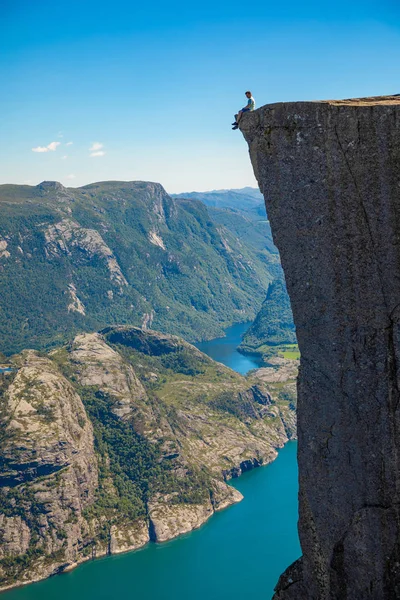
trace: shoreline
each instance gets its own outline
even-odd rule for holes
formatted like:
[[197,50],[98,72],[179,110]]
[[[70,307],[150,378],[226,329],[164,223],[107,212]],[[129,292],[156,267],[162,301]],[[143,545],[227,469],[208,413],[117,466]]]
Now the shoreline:
[[[100,552],[93,556],[81,557],[83,559],[67,565],[61,570],[55,571],[44,577],[38,577],[27,581],[15,583],[15,584],[0,588],[0,596],[14,589],[23,587],[44,581],[53,577],[59,576],[70,573],[83,564],[88,562],[92,562],[121,554],[133,553],[144,549],[151,544],[158,544],[162,545],[186,535],[200,528],[210,520],[215,514],[223,511],[246,499],[235,486],[231,486],[242,498],[228,502],[215,509],[198,525],[171,537],[160,541],[152,540],[149,535],[149,540],[138,546],[124,549],[125,550],[110,552]],[[260,464],[255,457],[252,459],[253,463],[252,467],[243,471],[237,476],[232,475],[226,482],[229,485],[228,481],[234,479],[239,481],[243,474],[247,474],[257,469],[271,465],[279,457],[279,451],[283,449],[288,443],[297,441],[297,438],[288,439],[281,447],[275,448],[276,452],[274,457],[270,461]],[[151,527],[151,519],[148,517],[148,531]]]
[[[228,486],[230,493],[216,500],[210,500],[201,504],[183,504],[176,505],[156,502],[147,507],[148,511],[146,517],[129,524],[126,528],[110,530],[110,536],[107,542],[96,548],[92,546],[92,551],[86,556],[82,555],[75,558],[74,562],[59,564],[49,562],[46,570],[46,564],[37,564],[38,571],[44,567],[40,575],[36,575],[25,581],[18,581],[0,588],[0,594],[4,594],[13,589],[36,583],[57,575],[70,572],[82,564],[99,558],[132,552],[145,548],[151,543],[160,544],[176,539],[202,527],[214,514],[238,503],[244,498],[235,486],[228,483],[233,479],[240,479],[241,475],[262,466],[271,465],[279,455],[279,451],[290,441],[296,440],[297,436],[289,438],[287,431],[283,438],[275,440],[275,445],[271,444],[270,451],[262,456],[252,456],[235,465],[228,470],[221,472],[221,479],[215,481],[223,482]],[[140,529],[139,534],[125,535],[126,529],[135,528]],[[247,325],[247,322],[230,325],[227,329],[240,325]],[[258,367],[259,372],[270,370]],[[223,338],[213,338],[213,342]],[[91,548],[89,543],[85,548]],[[212,358],[209,353],[202,351]],[[227,366],[225,362],[220,363]]]

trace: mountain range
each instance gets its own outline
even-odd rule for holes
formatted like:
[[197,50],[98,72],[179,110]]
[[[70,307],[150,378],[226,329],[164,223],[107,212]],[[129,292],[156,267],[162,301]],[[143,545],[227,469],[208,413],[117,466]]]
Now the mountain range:
[[243,211],[259,211],[260,215],[266,215],[264,199],[261,193],[258,189],[249,187],[238,189],[225,189],[202,192],[188,192],[177,194],[171,194],[172,197],[177,198],[194,199],[199,200],[208,206],[219,208],[224,208],[237,209]]
[[[43,182],[37,186],[0,185],[0,305],[2,328],[0,339],[0,350],[7,354],[20,351],[27,347],[40,349],[63,343],[78,332],[95,331],[112,324],[129,324],[180,335],[191,342],[223,335],[223,328],[233,323],[253,320],[262,304],[268,284],[280,274],[279,256],[273,244],[267,218],[258,216],[253,206],[260,206],[257,191],[232,191],[247,208],[233,208],[229,206],[207,207],[200,200],[170,197],[160,184],[145,182],[97,182],[80,188],[66,188],[56,182]],[[232,198],[228,190],[217,195]]]

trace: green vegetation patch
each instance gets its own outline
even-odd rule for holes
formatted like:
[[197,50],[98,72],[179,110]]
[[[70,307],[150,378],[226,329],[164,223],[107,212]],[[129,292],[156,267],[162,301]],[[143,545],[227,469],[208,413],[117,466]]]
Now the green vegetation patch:
[[[87,413],[93,425],[95,442],[95,448],[99,458],[99,486],[95,503],[86,510],[87,516],[99,516],[105,513],[109,516],[117,515],[133,520],[146,514],[146,505],[150,487],[154,487],[154,483],[162,475],[162,467],[160,463],[160,451],[157,445],[152,445],[135,431],[132,424],[116,416],[112,411],[115,401],[109,396],[93,387],[82,387],[79,391]],[[112,485],[106,484],[111,477]]]
[[190,376],[196,376],[205,372],[205,365],[201,364],[208,362],[202,360],[192,355],[194,354],[185,348],[173,354],[169,354],[162,358],[162,365],[167,369],[169,369],[175,372]]
[[273,281],[269,286],[266,298],[254,322],[245,333],[242,343],[239,348],[244,353],[261,355],[263,354],[271,356],[278,351],[278,346],[287,345],[296,345],[296,336],[290,302],[282,275],[281,277]]
[[292,360],[299,360],[300,358],[300,351],[298,350],[285,350],[278,353],[284,358]]
[[[93,387],[82,387],[79,392],[94,429],[95,447],[99,460],[99,483],[95,503],[84,511],[87,518],[106,515],[109,523],[123,519],[133,520],[147,515],[147,503],[156,493],[165,494],[175,493],[174,502],[198,503],[207,497],[210,484],[207,472],[189,466],[184,477],[178,477],[174,469],[174,461],[164,457],[159,443],[152,443],[136,432],[132,423],[121,419],[112,412],[115,402],[113,398]],[[174,425],[174,414],[166,415],[169,424]]]
[[208,403],[210,407],[232,415],[243,421],[248,417],[257,417],[253,404],[246,397],[246,396],[239,393],[236,393],[231,390],[229,391],[225,391],[219,394]]

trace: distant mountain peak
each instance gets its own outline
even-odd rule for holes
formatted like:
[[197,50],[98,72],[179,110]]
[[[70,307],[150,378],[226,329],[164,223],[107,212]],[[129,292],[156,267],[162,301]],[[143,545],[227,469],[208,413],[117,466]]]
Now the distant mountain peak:
[[265,216],[264,200],[262,195],[257,188],[246,187],[241,189],[225,189],[202,192],[189,192],[177,194],[171,194],[172,197],[182,199],[199,200],[208,206],[219,208],[226,208],[245,211],[251,210],[262,211],[259,213]]
[[41,190],[46,191],[62,191],[66,192],[67,191],[65,187],[59,182],[55,181],[44,181],[39,184],[36,187]]
[[167,197],[167,193],[164,188],[160,183],[156,182],[143,181],[139,180],[129,181],[107,180],[85,185],[79,188],[80,190],[95,191],[135,191],[141,192],[146,191],[153,193],[160,194]]

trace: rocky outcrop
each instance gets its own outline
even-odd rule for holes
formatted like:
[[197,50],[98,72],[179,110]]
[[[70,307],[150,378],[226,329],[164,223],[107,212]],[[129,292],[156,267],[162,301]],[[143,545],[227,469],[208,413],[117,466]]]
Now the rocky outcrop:
[[0,237],[0,258],[8,258],[10,257],[10,253],[7,249],[8,245],[8,242]]
[[120,524],[111,526],[110,530],[109,553],[112,554],[117,554],[137,549],[143,546],[150,541],[148,521],[144,519],[140,519],[133,523],[125,525],[125,527]]
[[268,366],[257,369],[256,376],[264,382],[269,383],[284,383],[290,381],[295,381],[298,375],[299,360],[289,359],[279,356],[274,356],[268,359]]
[[76,562],[87,538],[88,528],[83,515],[85,508],[93,502],[98,481],[97,462],[93,445],[93,430],[80,398],[68,380],[61,374],[52,361],[30,350],[18,357],[19,370],[1,398],[1,421],[2,425],[0,479],[0,535],[2,540],[0,557],[8,559],[0,567],[1,580],[9,583],[40,579],[60,570],[66,565]]
[[340,101],[288,103],[266,106],[243,117],[240,126],[248,143],[255,174],[265,198],[275,242],[280,251],[295,320],[301,356],[298,405],[300,500],[299,531],[304,556],[280,579],[276,599],[339,600],[395,599],[400,597],[400,473],[399,454],[400,264],[399,241],[400,231],[400,97],[381,97]]
[[70,293],[71,302],[67,308],[69,313],[71,311],[79,313],[83,315],[85,315],[86,314],[84,305],[78,297],[76,291],[77,293],[76,286],[72,283],[68,285],[69,295]]
[[[131,366],[125,363],[121,355],[111,348],[97,332],[93,334],[82,334],[77,336],[69,348],[69,359],[81,385],[86,386],[94,386],[111,395],[114,399],[113,411],[116,416],[124,418],[138,416],[143,417],[149,410],[146,406],[146,392]],[[147,413],[147,419],[152,418]]]
[[149,503],[150,531],[150,536],[153,541],[161,542],[166,541],[199,527],[213,515],[213,508],[211,503],[203,504],[173,504],[160,502],[156,503]]
[[46,200],[50,197],[53,202],[55,200],[60,206],[61,212],[65,211],[70,214],[71,210],[68,205],[74,201],[74,197],[70,190],[64,187],[61,183],[54,181],[43,181],[34,188],[37,197],[41,197]]
[[163,498],[158,497],[149,503],[149,526],[150,540],[158,542],[168,541],[173,538],[198,528],[206,522],[214,513],[242,500],[243,496],[239,491],[223,482],[215,479],[211,489],[210,498],[201,503],[193,503],[191,504],[175,502],[174,494]]
[[127,282],[115,257],[112,251],[104,241],[98,231],[91,229],[81,227],[78,223],[70,219],[63,219],[62,221],[48,227],[44,233],[46,242],[45,251],[48,256],[60,256],[63,254],[70,255],[73,248],[79,250],[87,254],[89,258],[99,258],[104,261],[109,272],[110,280],[120,286],[128,286]]
[[0,518],[0,530],[1,534],[0,557],[1,558],[8,556],[15,556],[19,554],[23,554],[28,550],[31,537],[31,531],[26,523],[20,516],[8,517],[1,513]]

